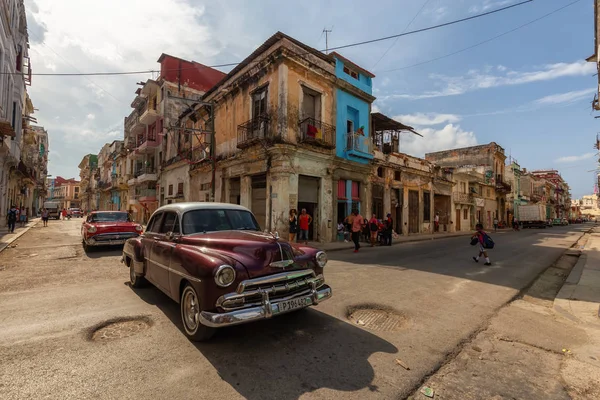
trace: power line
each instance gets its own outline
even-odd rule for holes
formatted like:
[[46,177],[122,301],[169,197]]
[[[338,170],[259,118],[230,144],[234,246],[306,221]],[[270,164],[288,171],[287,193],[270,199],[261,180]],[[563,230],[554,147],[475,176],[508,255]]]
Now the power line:
[[[403,31],[403,33],[407,31],[408,29],[420,14],[425,7],[429,2],[431,0],[426,0],[421,7],[407,25]],[[396,44],[399,39],[399,37],[397,37],[394,41],[371,68],[373,70],[378,64],[387,54]]]
[[[359,46],[415,34],[448,26],[478,18],[500,12],[532,2],[534,0],[527,0],[517,3],[490,11],[474,15],[445,23],[439,24],[424,28],[389,36],[369,40],[365,41],[352,43],[327,49],[329,51]],[[140,71],[107,72],[77,73],[35,73],[31,76],[105,76],[128,75],[154,73],[161,72],[157,70],[144,70]],[[235,62],[208,66],[204,66],[210,68],[219,68],[237,66],[242,62]],[[7,74],[18,75],[22,73],[0,72],[0,75]],[[198,69],[200,66],[185,68],[171,70]],[[310,52],[296,53],[296,55],[303,55],[310,54]],[[325,49],[319,51],[324,53]]]
[[426,64],[442,59],[455,55],[479,46],[487,43],[516,31],[550,16],[556,13],[581,1],[582,0],[576,0],[568,4],[552,11],[517,27],[485,40],[464,48],[445,55],[430,59],[422,62],[384,71],[380,71],[380,73],[390,72],[407,69]]

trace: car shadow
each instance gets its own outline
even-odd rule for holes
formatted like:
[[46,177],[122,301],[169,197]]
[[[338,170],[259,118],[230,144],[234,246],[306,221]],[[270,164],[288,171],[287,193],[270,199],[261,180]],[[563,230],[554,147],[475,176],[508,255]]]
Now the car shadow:
[[[340,391],[354,391],[367,388],[376,394],[380,389],[373,383],[375,372],[368,359],[375,353],[381,352],[394,354],[399,351],[394,345],[363,329],[312,308],[302,310],[267,320],[226,328],[221,328],[209,342],[193,343],[197,350],[214,366],[220,377],[245,398],[253,400],[274,399],[282,400],[299,398],[304,394],[324,388]],[[133,290],[144,301],[158,307],[184,335],[180,317],[179,305],[155,288],[151,287]]]
[[96,259],[114,256],[121,256],[123,251],[123,246],[95,246],[90,248],[86,251],[82,250],[85,257],[92,259]]

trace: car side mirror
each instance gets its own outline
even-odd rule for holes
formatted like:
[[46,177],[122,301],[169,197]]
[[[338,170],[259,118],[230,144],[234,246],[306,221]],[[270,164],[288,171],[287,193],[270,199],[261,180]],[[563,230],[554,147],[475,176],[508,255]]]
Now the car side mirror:
[[180,235],[171,231],[170,231],[166,233],[165,238],[170,241],[176,241],[179,239]]

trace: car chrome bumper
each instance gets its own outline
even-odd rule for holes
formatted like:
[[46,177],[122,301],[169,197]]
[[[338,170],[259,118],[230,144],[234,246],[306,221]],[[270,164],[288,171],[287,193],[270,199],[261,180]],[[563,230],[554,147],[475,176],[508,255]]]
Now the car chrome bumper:
[[296,298],[305,298],[306,306],[300,308],[296,308],[289,311],[284,311],[280,310],[279,304],[285,302],[285,300],[271,302],[266,294],[263,298],[263,305],[222,313],[214,313],[203,311],[200,314],[200,321],[203,325],[216,328],[241,324],[259,320],[266,319],[282,314],[299,310],[306,307],[317,304],[332,297],[332,289],[327,285],[323,285],[311,293]]
[[90,239],[86,239],[88,240],[84,240],[87,246],[111,246],[124,245],[127,239],[111,240],[102,241],[98,241]]

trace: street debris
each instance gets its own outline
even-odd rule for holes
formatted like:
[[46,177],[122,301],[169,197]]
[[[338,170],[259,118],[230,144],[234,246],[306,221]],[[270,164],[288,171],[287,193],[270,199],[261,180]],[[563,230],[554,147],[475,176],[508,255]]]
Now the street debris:
[[472,345],[472,348],[473,350],[478,352],[482,352],[482,349],[479,347],[474,345],[473,347]]
[[362,320],[358,320],[357,323],[359,325],[364,326],[365,324],[366,323]]
[[396,360],[395,360],[397,364],[403,367],[404,369],[409,370],[411,369],[401,360],[397,358]]
[[428,397],[433,398],[434,396],[434,391],[432,388],[425,386],[419,391],[423,394]]

